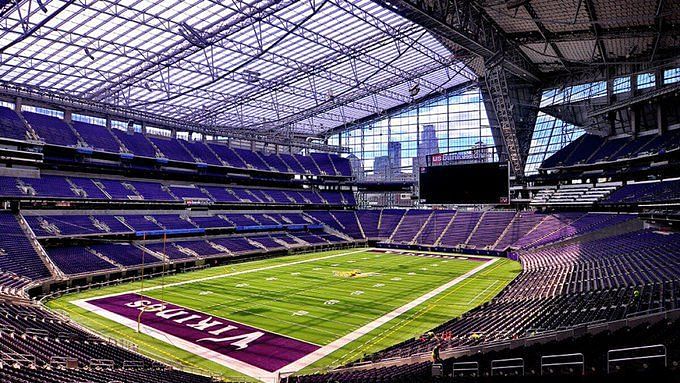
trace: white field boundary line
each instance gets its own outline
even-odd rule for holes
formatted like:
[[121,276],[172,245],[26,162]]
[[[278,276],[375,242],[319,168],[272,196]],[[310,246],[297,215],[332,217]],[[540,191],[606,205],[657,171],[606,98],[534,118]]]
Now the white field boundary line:
[[423,295],[383,316],[340,338],[319,349],[288,365],[277,371],[279,373],[284,374],[296,372],[319,360],[376,329],[384,324],[418,306],[438,295],[457,284],[479,272],[495,263],[500,258],[494,258],[479,266]]
[[280,268],[294,265],[307,263],[354,254],[371,250],[371,248],[363,248],[359,250],[330,255],[322,257],[305,259],[286,263],[245,270],[195,279],[172,283],[168,284],[149,287],[143,289],[136,289],[104,295],[99,295],[88,298],[86,300],[98,298],[105,298],[132,293],[140,293],[165,288],[196,283],[239,275],[246,274]]

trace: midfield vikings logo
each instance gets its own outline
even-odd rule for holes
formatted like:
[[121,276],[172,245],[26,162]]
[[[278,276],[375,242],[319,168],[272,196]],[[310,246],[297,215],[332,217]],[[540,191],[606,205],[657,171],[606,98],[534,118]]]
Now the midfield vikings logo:
[[139,310],[144,313],[154,313],[156,317],[168,320],[172,320],[174,322],[199,331],[203,331],[216,337],[207,337],[198,339],[197,342],[223,342],[228,343],[240,350],[247,348],[250,343],[255,341],[266,334],[259,331],[234,336],[218,337],[228,332],[240,329],[230,324],[224,325],[223,321],[215,320],[212,316],[204,317],[201,315],[190,313],[181,308],[168,308],[165,304],[159,303],[153,303],[148,300],[135,300],[124,305],[127,307],[134,308]]

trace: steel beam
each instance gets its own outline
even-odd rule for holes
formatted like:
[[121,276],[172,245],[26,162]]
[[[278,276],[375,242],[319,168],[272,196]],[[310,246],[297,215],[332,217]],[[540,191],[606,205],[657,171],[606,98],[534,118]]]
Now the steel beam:
[[503,67],[513,74],[532,83],[541,83],[540,74],[537,68],[515,44],[496,26],[495,22],[471,1],[465,0],[372,0],[423,26],[434,34],[447,39],[470,52],[483,57],[485,61],[490,60],[501,51],[503,56]]

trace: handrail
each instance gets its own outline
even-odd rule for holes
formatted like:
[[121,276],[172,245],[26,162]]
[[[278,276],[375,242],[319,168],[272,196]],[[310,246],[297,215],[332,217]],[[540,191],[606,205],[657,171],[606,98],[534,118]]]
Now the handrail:
[[[650,345],[615,349],[611,349],[607,351],[607,374],[611,373],[610,372],[610,367],[613,362],[623,362],[639,360],[650,359],[663,359],[664,367],[667,367],[667,350],[665,345],[661,344],[656,344],[654,345]],[[645,351],[651,349],[656,349],[661,351],[663,353],[638,356],[623,357],[617,358],[612,359],[612,354],[628,352],[629,351]]]
[[[507,358],[505,359],[492,360],[490,366],[491,376],[494,376],[494,372],[497,370],[518,369],[521,369],[521,376],[525,376],[525,363],[523,358]],[[521,363],[515,363],[519,361]],[[500,366],[497,364],[501,364]],[[514,363],[516,364],[509,364]],[[502,365],[507,364],[509,365]]]
[[[540,358],[540,373],[542,377],[544,374],[544,367],[565,366],[581,366],[581,375],[585,375],[585,356],[581,353],[571,353],[567,354],[558,354],[542,356]],[[560,359],[558,358],[573,358],[573,361],[556,362],[550,363],[545,363],[546,360]]]

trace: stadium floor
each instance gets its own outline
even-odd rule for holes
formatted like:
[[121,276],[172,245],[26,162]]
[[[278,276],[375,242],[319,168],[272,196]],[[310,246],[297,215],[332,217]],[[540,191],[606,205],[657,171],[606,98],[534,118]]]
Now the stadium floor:
[[[520,264],[506,259],[407,252],[401,254],[394,251],[370,249],[348,249],[327,252],[292,255],[212,268],[145,281],[143,292],[139,281],[63,296],[47,303],[49,307],[64,312],[77,322],[105,336],[139,345],[139,351],[154,358],[208,371],[226,378],[270,380],[276,373],[300,370],[306,371],[340,365],[359,359],[364,355],[418,335],[491,299],[520,272]],[[142,335],[135,332],[140,317]]]

